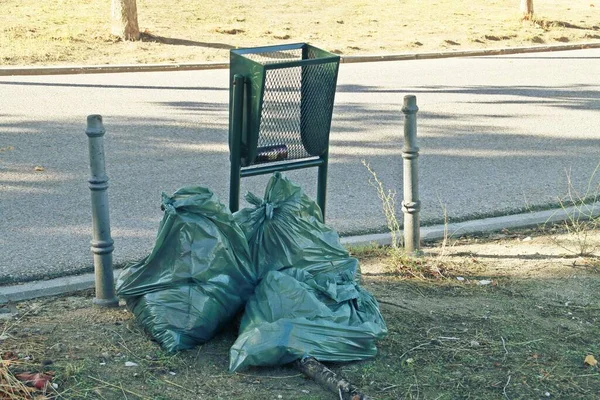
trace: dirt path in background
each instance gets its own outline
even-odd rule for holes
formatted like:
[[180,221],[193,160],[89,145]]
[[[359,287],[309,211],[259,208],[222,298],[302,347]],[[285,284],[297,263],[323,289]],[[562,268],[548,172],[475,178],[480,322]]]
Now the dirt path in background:
[[521,21],[517,2],[513,0],[474,1],[465,6],[463,2],[444,0],[429,2],[417,0],[384,0],[378,1],[350,0],[342,2],[330,0],[324,1],[260,0],[249,2],[240,0],[192,2],[188,0],[173,0],[166,7],[164,1],[150,0],[138,1],[138,18],[143,37],[141,42],[120,42],[110,35],[110,2],[103,0],[60,0],[3,0],[0,18],[0,65],[122,64],[227,61],[230,48],[306,42],[340,54],[380,54],[497,48],[535,45],[598,42],[600,38],[600,4],[595,0],[564,3],[560,0],[545,0],[536,3],[536,22]]

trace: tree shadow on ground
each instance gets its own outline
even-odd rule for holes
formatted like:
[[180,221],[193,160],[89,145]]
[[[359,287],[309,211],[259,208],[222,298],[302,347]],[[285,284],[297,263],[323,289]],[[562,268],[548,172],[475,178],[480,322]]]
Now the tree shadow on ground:
[[[532,85],[510,86],[479,85],[475,86],[443,86],[439,85],[425,86],[416,86],[409,89],[391,89],[373,86],[355,84],[353,85],[338,85],[337,91],[342,93],[346,92],[353,93],[400,93],[425,94],[429,93],[442,94],[502,96],[502,98],[483,101],[492,104],[519,104],[542,103],[558,108],[571,109],[591,110],[600,109],[600,92],[594,85],[573,85],[549,87]],[[483,103],[474,96],[474,100],[461,103]],[[507,99],[506,96],[519,97],[522,99]]]
[[164,86],[142,85],[126,85],[104,84],[67,83],[49,82],[29,82],[11,81],[9,82],[0,82],[0,85],[30,86],[64,87],[92,88],[109,89],[135,89],[164,90],[174,90],[197,91],[209,91],[228,90],[222,87],[200,86]]
[[[568,110],[575,108],[594,110],[600,107],[600,92],[592,85],[543,86],[420,86],[405,88],[341,84],[338,89],[343,95],[335,106],[330,140],[331,154],[329,170],[328,223],[344,235],[380,231],[385,224],[376,191],[369,183],[370,175],[359,161],[366,159],[387,187],[402,193],[402,114],[397,96],[379,96],[377,101],[358,100],[353,96],[364,92],[401,94],[422,93],[434,98],[438,94],[464,94],[454,107],[428,106],[419,112],[419,131],[422,220],[430,224],[442,221],[442,201],[451,221],[522,211],[527,204],[546,206],[563,192],[564,170],[573,167],[575,184],[587,184],[590,169],[597,165],[600,140],[594,137],[540,136],[514,122],[532,118],[528,110],[515,114],[501,108],[480,109],[482,114],[467,113],[461,106],[470,102],[504,104],[538,102]],[[160,191],[170,192],[184,185],[206,185],[226,201],[229,179],[227,88],[223,87],[209,88],[216,93],[202,93],[207,87],[177,87],[169,89],[197,90],[197,97],[181,98],[181,93],[165,98],[144,98],[139,101],[147,105],[126,116],[113,110],[105,114],[107,172],[111,179],[109,189],[117,262],[131,261],[131,256],[142,256],[149,250],[160,218]],[[84,133],[85,108],[74,102],[66,115],[54,118],[42,113],[24,118],[18,116],[19,110],[4,115],[0,125],[0,141],[15,148],[1,153],[0,199],[4,219],[0,219],[0,231],[7,232],[2,245],[11,250],[0,264],[0,280],[51,276],[59,260],[51,260],[49,248],[59,248],[69,255],[70,272],[89,271],[90,210],[88,180],[87,138]],[[290,177],[314,197],[316,182],[316,170],[290,172]],[[128,85],[41,82],[0,82],[5,85],[80,86],[127,89]],[[242,181],[242,192],[249,190],[260,195],[267,180],[257,177]],[[131,89],[168,89],[168,85],[148,86],[131,85]],[[356,226],[357,212],[365,223]],[[35,165],[42,165],[46,170],[36,173]],[[33,267],[26,274],[22,265]]]
[[141,33],[140,36],[142,41],[147,42],[152,42],[180,46],[191,46],[212,48],[219,49],[224,49],[228,50],[237,48],[234,46],[222,43],[206,42],[202,42],[176,38],[170,38],[152,34],[148,33]]
[[573,24],[569,22],[556,20],[547,20],[542,18],[540,19],[533,19],[532,23],[547,31],[551,30],[555,28],[563,28],[583,30],[600,30],[600,26],[596,25],[592,25],[588,26],[580,25]]

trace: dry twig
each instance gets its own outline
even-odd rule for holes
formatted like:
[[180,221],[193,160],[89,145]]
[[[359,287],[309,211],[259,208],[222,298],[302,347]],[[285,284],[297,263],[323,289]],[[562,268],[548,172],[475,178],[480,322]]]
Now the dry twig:
[[330,391],[339,395],[340,400],[369,400],[369,397],[360,392],[359,389],[343,378],[339,378],[336,374],[312,357],[305,357],[295,362],[295,367],[323,387]]
[[503,393],[504,397],[508,400],[510,400],[506,392],[506,390],[511,380],[511,374],[510,376],[509,374],[508,379],[504,387],[503,388]]

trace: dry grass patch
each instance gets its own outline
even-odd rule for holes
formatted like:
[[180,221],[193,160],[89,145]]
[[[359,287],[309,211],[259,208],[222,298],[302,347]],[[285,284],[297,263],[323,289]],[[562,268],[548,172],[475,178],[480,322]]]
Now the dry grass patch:
[[110,64],[180,62],[225,61],[231,48],[298,42],[310,42],[339,54],[373,54],[521,46],[535,44],[577,43],[599,40],[600,24],[596,16],[595,1],[566,3],[559,0],[549,0],[536,4],[536,15],[532,21],[521,21],[518,6],[513,0],[477,1],[466,6],[461,2],[446,0],[427,2],[416,0],[383,0],[376,2],[353,0],[347,2],[311,0],[301,2],[284,0],[246,2],[242,0],[193,2],[186,0],[173,0],[167,5],[159,0],[138,0],[138,16],[140,28],[144,33],[139,42],[122,42],[111,36],[109,22],[110,2],[102,0],[3,0],[0,18],[0,65]]

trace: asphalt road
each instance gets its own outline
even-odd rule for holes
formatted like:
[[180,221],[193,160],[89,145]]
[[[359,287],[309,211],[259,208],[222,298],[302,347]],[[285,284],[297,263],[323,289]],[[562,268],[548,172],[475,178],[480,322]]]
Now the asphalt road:
[[[328,199],[328,223],[345,235],[384,230],[385,223],[379,199],[361,159],[371,164],[386,187],[402,194],[402,96],[415,93],[420,109],[418,117],[421,218],[424,225],[441,222],[445,210],[451,221],[507,214],[556,203],[558,197],[568,194],[569,182],[583,194],[600,159],[600,50],[582,50],[548,53],[341,65],[332,126]],[[228,202],[228,70],[26,77],[0,77],[0,285],[89,271],[92,261],[89,246],[91,227],[87,138],[84,132],[87,114],[102,114],[107,132],[105,139],[115,263],[120,264],[145,256],[151,249],[161,216],[160,195],[186,185],[205,185]],[[316,169],[288,173],[312,195],[316,193]],[[263,194],[266,177],[243,179],[243,190]],[[600,172],[591,181],[597,195]]]

